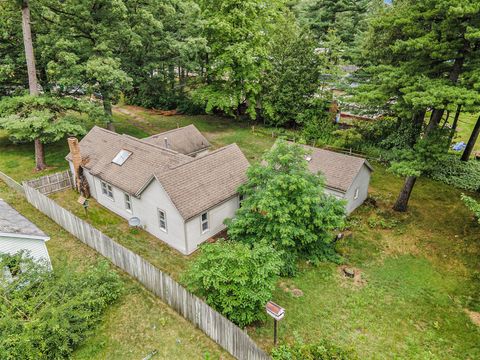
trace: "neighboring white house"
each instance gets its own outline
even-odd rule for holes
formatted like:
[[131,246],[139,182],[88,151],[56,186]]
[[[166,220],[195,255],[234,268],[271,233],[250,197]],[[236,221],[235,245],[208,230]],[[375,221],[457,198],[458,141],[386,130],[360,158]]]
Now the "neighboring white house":
[[0,253],[13,255],[23,250],[29,252],[29,255],[35,260],[45,262],[51,267],[51,263],[45,242],[50,239],[46,234],[35,225],[19,213],[8,204],[4,200],[0,199]]
[[72,173],[77,176],[76,166],[81,167],[84,178],[88,184],[91,196],[102,205],[126,219],[137,217],[145,230],[184,254],[189,254],[196,250],[201,243],[224,229],[223,220],[233,217],[239,206],[239,197],[236,189],[246,181],[246,173],[249,163],[236,144],[232,144],[208,153],[209,143],[194,126],[191,125],[142,139],[118,134],[99,127],[94,127],[79,143],[73,138],[69,138],[70,152],[66,158],[69,162]]
[[346,209],[348,215],[352,212],[365,201],[368,196],[368,190],[371,174],[373,169],[366,159],[354,156],[317,148],[305,145],[301,145],[310,153],[306,157],[310,171],[316,174],[321,173],[325,179],[325,191],[340,199],[345,199],[347,202]]

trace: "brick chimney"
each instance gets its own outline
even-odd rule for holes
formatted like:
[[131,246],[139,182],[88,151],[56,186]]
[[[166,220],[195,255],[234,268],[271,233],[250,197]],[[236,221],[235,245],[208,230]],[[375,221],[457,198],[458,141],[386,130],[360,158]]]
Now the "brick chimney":
[[68,143],[72,159],[75,183],[75,188],[80,191],[80,184],[79,169],[81,165],[82,159],[79,146],[78,139],[74,137],[69,137],[68,139]]

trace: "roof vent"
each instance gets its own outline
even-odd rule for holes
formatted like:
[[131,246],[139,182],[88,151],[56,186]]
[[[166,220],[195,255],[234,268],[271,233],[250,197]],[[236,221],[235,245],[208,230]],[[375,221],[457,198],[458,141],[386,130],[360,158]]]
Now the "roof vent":
[[119,151],[119,152],[114,158],[112,161],[114,163],[121,166],[122,165],[123,165],[128,158],[129,158],[132,153],[129,151],[123,149]]
[[164,138],[165,148],[169,149],[167,148],[169,148],[169,144],[168,139],[167,137]]

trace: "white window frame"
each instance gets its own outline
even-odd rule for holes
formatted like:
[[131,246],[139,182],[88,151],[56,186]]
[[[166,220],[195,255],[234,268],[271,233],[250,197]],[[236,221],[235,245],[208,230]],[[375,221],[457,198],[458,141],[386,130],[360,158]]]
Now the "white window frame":
[[113,201],[114,201],[113,188],[111,185],[103,181],[101,181],[101,187],[103,196],[104,195]]
[[[201,233],[203,234],[209,231],[210,230],[209,223],[209,213],[207,212],[205,212],[200,215],[200,223]],[[206,224],[206,228],[204,228],[204,224]],[[205,214],[205,221],[203,218]]]
[[359,188],[356,188],[354,194],[354,200],[358,199],[359,195]]
[[[167,216],[165,211],[161,209],[157,209],[158,218],[159,222],[159,229],[167,233],[168,232],[167,221]],[[163,226],[162,224],[163,221]]]
[[124,196],[125,210],[130,213],[133,213],[133,210],[131,197],[128,193],[124,193]]

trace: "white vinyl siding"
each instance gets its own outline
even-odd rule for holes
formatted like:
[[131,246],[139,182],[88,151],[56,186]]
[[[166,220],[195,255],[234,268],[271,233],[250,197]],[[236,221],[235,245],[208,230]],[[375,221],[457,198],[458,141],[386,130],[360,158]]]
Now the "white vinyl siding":
[[125,208],[127,212],[133,213],[132,212],[132,204],[130,195],[126,193],[124,193]]
[[158,212],[159,222],[159,226],[161,230],[167,232],[167,219],[165,211],[159,209]]
[[103,181],[101,181],[102,194],[106,196],[112,200],[114,200],[113,194],[113,190],[111,185]]
[[201,232],[204,233],[208,231],[209,229],[208,212],[204,212],[206,213],[202,213],[201,218]]

